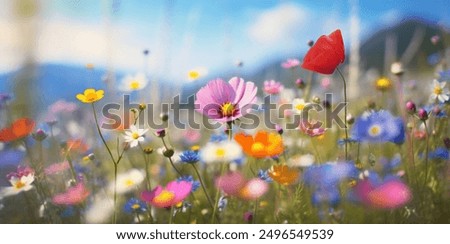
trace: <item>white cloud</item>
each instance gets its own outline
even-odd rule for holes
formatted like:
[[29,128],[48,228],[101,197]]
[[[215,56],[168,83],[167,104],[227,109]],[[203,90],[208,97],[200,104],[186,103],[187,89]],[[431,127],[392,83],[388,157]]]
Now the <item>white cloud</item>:
[[249,34],[252,39],[263,44],[272,45],[296,35],[304,27],[309,13],[303,8],[298,5],[287,3],[279,5],[274,8],[264,11],[257,16],[255,22],[249,27]]

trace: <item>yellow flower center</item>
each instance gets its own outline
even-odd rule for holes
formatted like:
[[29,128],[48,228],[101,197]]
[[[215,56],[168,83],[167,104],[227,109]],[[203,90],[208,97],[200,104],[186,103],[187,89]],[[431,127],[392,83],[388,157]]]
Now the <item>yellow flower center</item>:
[[140,87],[140,83],[137,81],[132,81],[130,84],[130,88],[134,90],[141,88]]
[[137,132],[133,132],[131,136],[134,140],[137,140],[140,136]]
[[199,151],[200,150],[200,146],[199,145],[195,145],[191,147],[191,150],[195,151]]
[[199,72],[195,71],[190,71],[188,74],[189,79],[194,80],[198,78],[199,78],[200,75]]
[[381,127],[378,125],[373,125],[373,126],[369,128],[369,134],[372,136],[378,136],[381,132]]
[[379,90],[385,90],[390,88],[391,86],[391,81],[389,79],[385,78],[382,78],[378,80],[377,79],[376,86]]
[[128,187],[133,186],[135,183],[133,180],[129,179],[128,178],[125,182],[125,185]]
[[229,102],[228,102],[224,104],[223,104],[221,108],[222,114],[223,116],[227,117],[232,116],[235,110],[235,108],[233,104]]
[[175,207],[180,208],[183,206],[183,202],[180,202],[176,204]]
[[264,144],[260,142],[256,142],[255,144],[254,142],[251,148],[252,153],[257,154],[263,152],[265,150],[265,146]]
[[306,104],[297,104],[295,107],[296,110],[301,111],[304,109],[305,105]]
[[153,200],[155,203],[159,203],[164,204],[171,201],[175,198],[175,194],[173,192],[165,190],[162,190],[160,194],[156,196]]
[[18,181],[14,186],[16,189],[20,189],[24,187],[25,185],[22,181]]
[[435,86],[434,89],[434,94],[438,95],[442,94],[443,90],[440,86]]
[[87,93],[86,95],[86,99],[89,101],[96,101],[97,99],[97,95],[94,91],[93,93]]
[[215,153],[216,153],[216,156],[219,157],[224,157],[226,152],[223,148],[218,148]]
[[135,204],[130,207],[135,210],[136,210],[140,208],[140,205],[139,204]]

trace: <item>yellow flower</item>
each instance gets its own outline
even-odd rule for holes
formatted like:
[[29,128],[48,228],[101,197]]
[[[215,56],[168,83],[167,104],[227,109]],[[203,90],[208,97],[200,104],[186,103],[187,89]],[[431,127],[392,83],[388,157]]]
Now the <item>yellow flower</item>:
[[200,77],[200,73],[199,72],[195,70],[192,70],[188,72],[188,79],[191,80],[195,80],[199,78]]
[[268,173],[271,178],[275,181],[283,185],[288,185],[292,184],[297,181],[299,175],[299,171],[298,170],[294,168],[290,168],[286,165],[274,165],[269,169]]
[[77,94],[76,97],[79,100],[84,103],[93,103],[100,100],[104,97],[104,91],[102,90],[95,91],[97,90],[90,88],[88,89],[86,89],[83,94]]
[[381,91],[385,91],[391,88],[392,84],[392,82],[387,78],[383,77],[379,79],[378,79],[375,84],[376,88],[377,89]]

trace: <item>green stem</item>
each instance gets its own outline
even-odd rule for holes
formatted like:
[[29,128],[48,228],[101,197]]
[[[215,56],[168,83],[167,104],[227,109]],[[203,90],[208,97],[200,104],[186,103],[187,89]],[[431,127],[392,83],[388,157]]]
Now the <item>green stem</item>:
[[92,108],[94,116],[96,127],[100,137],[108,152],[113,162],[116,163],[113,155],[111,151],[104,138],[99,126],[97,117],[95,109],[94,103],[90,103],[92,104]]
[[423,121],[425,129],[426,135],[426,140],[425,157],[425,177],[424,184],[423,188],[425,188],[427,183],[428,177],[428,163],[429,145],[429,134],[426,121]]
[[[211,220],[211,224],[214,224],[214,222],[217,210],[219,198],[220,196],[220,189],[218,188],[216,188],[215,203],[213,209],[212,217]],[[225,167],[225,163],[223,161],[221,164],[220,176],[223,175]],[[218,221],[219,223],[221,222],[219,221]]]
[[113,223],[116,224],[117,222],[117,210],[116,206],[117,202],[117,172],[118,166],[115,162],[114,165],[114,206]]
[[256,219],[257,215],[258,205],[258,199],[255,199],[254,206],[253,216],[252,223],[255,224],[257,223]]
[[344,97],[344,101],[345,105],[344,110],[344,118],[345,140],[345,144],[344,142],[345,150],[345,159],[347,162],[348,158],[348,135],[347,116],[347,92],[346,81],[344,77],[339,68],[337,68],[337,70],[342,79],[343,83]]
[[174,211],[174,206],[172,206],[170,210],[170,213],[169,224],[172,224],[173,223]]
[[310,93],[312,85],[313,73],[314,72],[309,72],[309,73],[306,86],[305,89],[305,95],[304,97],[305,101],[309,101]]
[[[172,159],[172,157],[166,157],[168,158],[171,165],[180,177],[182,176],[182,173],[176,168]],[[161,137],[161,139],[166,150],[170,150],[169,149],[163,137]]]
[[[194,169],[195,172],[199,180],[202,187],[202,189],[205,195],[212,210],[214,211],[214,206],[210,197],[208,193],[207,192],[204,182],[195,164],[191,164]],[[217,221],[219,221],[219,219],[217,215],[213,215],[216,217]]]

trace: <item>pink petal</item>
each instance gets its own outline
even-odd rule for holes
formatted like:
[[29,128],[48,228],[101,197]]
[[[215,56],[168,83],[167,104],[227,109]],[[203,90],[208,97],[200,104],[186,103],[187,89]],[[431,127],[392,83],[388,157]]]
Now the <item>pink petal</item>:
[[236,196],[242,188],[245,185],[246,181],[241,173],[237,172],[231,172],[229,173],[224,175],[217,178],[216,181],[216,186],[224,192],[229,195]]
[[156,187],[151,191],[143,191],[141,194],[141,199],[146,202],[151,203],[154,197],[160,194],[163,189],[162,186],[159,185]]
[[399,181],[391,181],[384,184],[372,191],[368,195],[368,199],[370,202],[371,206],[378,208],[395,208],[400,207],[408,202],[411,198],[411,192],[408,186],[403,183]]
[[175,194],[175,198],[173,200],[173,204],[176,204],[184,200],[190,193],[192,188],[192,184],[191,182],[183,181],[172,181],[168,183],[165,190],[173,192]]
[[259,198],[265,194],[267,192],[268,188],[268,184],[264,181],[258,178],[254,178],[247,182],[247,183],[241,191],[240,194],[241,197],[246,200],[254,200]]

